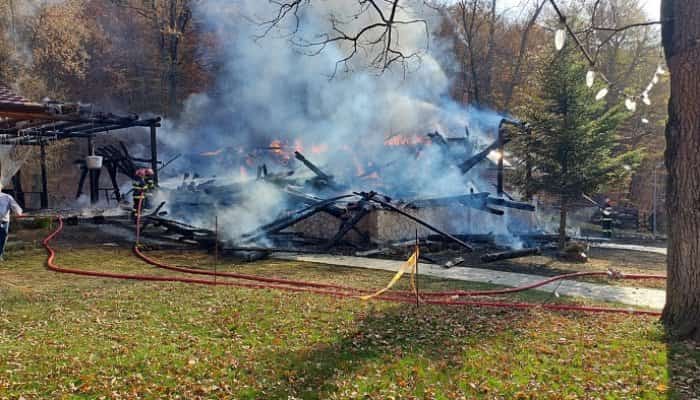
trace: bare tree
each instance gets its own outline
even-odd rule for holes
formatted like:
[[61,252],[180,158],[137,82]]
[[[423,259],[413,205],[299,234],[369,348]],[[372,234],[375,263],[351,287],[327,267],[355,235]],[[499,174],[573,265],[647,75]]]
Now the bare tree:
[[140,0],[110,0],[116,5],[128,9],[149,21],[157,33],[158,46],[162,66],[165,66],[162,82],[164,91],[167,97],[167,115],[174,115],[177,109],[178,99],[178,89],[180,85],[180,70],[183,39],[186,33],[191,26],[192,18],[191,0],[154,0],[150,1]]
[[508,110],[513,97],[514,90],[521,82],[523,65],[525,62],[528,49],[528,43],[530,34],[546,3],[546,0],[539,1],[523,29],[518,54],[511,73],[511,81],[506,89],[505,94],[503,109]]
[[[407,62],[413,59],[420,59],[421,51],[413,49],[406,51],[400,42],[400,27],[420,24],[426,33],[426,49],[429,41],[429,35],[427,23],[424,19],[412,18],[401,0],[356,0],[357,9],[349,15],[329,15],[330,32],[321,32],[314,38],[307,38],[296,35],[304,8],[312,5],[312,0],[296,0],[286,1],[268,0],[279,8],[272,19],[260,23],[264,28],[263,36],[269,34],[272,29],[281,27],[283,22],[290,17],[294,20],[290,34],[294,36],[292,42],[298,46],[308,49],[310,55],[320,54],[329,44],[345,45],[344,56],[337,61],[333,76],[337,73],[338,67],[342,66],[347,70],[351,69],[350,61],[361,52],[372,55],[368,63],[370,67],[383,71],[398,63],[406,71]],[[355,22],[359,20],[367,22],[358,26]]]

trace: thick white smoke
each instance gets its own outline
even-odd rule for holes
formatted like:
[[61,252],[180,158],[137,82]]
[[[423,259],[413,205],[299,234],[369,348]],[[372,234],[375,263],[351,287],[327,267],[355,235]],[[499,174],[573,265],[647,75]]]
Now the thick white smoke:
[[[371,67],[378,50],[373,48],[358,52],[349,62],[350,72],[336,63],[349,53],[348,42],[331,43],[314,55],[308,55],[319,48],[298,46],[292,42],[316,41],[325,33],[332,34],[331,18],[348,22],[342,29],[348,32],[357,32],[360,27],[375,22],[376,15],[368,11],[355,18],[359,2],[348,0],[314,1],[300,12],[298,30],[291,36],[298,23],[291,15],[261,38],[266,26],[254,22],[268,20],[278,13],[278,6],[263,0],[211,0],[197,3],[196,13],[216,32],[221,48],[221,72],[212,91],[189,97],[182,117],[175,121],[166,121],[162,137],[166,148],[179,153],[195,154],[223,149],[245,153],[247,149],[268,145],[273,139],[302,144],[306,156],[329,173],[344,179],[351,189],[366,190],[369,183],[357,177],[357,171],[378,166],[382,182],[390,182],[394,191],[386,194],[403,197],[432,197],[493,189],[473,174],[467,179],[455,168],[438,146],[426,146],[419,158],[413,153],[385,146],[384,142],[392,136],[423,137],[427,133],[437,131],[446,136],[464,137],[465,126],[469,126],[470,136],[468,146],[464,146],[465,157],[491,140],[501,117],[495,113],[466,109],[449,98],[449,80],[439,63],[451,60],[439,52],[442,47],[425,27],[437,27],[435,11],[425,7],[402,7],[398,20],[425,19],[427,23],[406,24],[398,27],[398,48],[406,54],[416,53],[420,56],[381,72]],[[233,216],[230,226],[238,233],[268,220],[279,209],[253,195],[253,203],[243,203],[238,210],[221,210],[221,214]],[[238,169],[216,164],[204,158],[182,168],[202,174],[223,176],[240,174]],[[307,152],[314,145],[326,151],[311,153]]]

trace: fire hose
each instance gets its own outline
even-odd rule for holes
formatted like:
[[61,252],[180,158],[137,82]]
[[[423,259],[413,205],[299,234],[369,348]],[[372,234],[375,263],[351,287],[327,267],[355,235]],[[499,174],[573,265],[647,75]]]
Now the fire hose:
[[[136,234],[137,242],[134,248],[135,254],[144,261],[153,266],[179,272],[203,275],[232,278],[262,282],[296,286],[304,286],[362,293],[373,293],[374,291],[339,285],[275,278],[270,278],[254,275],[225,272],[217,272],[193,268],[186,266],[180,266],[168,264],[145,255],[139,246],[141,205],[139,203],[136,224]],[[560,275],[546,279],[527,285],[517,287],[500,289],[468,291],[459,290],[434,292],[421,292],[422,297],[460,297],[500,295],[516,293],[533,289],[561,280],[583,277],[602,276],[617,279],[666,279],[665,275],[624,274],[612,271],[593,271],[591,272],[578,272]],[[412,291],[393,291],[394,295],[411,297],[415,295]]]
[[[58,227],[41,242],[48,252],[47,267],[56,272],[95,277],[146,281],[175,282],[197,284],[230,286],[254,289],[269,289],[320,294],[344,298],[359,298],[358,293],[366,293],[370,291],[345,286],[312,282],[261,277],[253,275],[206,271],[183,267],[173,266],[145,255],[138,245],[140,234],[140,211],[140,205],[137,214],[137,243],[134,247],[135,254],[147,263],[157,267],[181,272],[247,280],[258,282],[253,283],[199,279],[172,276],[134,275],[83,270],[61,267],[55,264],[56,252],[49,244],[63,229],[63,219],[58,215]],[[526,309],[535,308],[557,311],[574,311],[604,313],[619,313],[640,315],[659,316],[661,312],[618,308],[515,302],[480,301],[456,300],[453,296],[480,296],[512,293],[532,289],[562,279],[580,276],[601,275],[608,275],[608,272],[584,273],[564,274],[522,287],[492,290],[432,292],[421,293],[424,304],[506,308]],[[403,303],[414,303],[413,292],[400,291],[387,295],[378,296],[374,299]],[[663,276],[647,275],[623,275],[628,279],[659,279]]]

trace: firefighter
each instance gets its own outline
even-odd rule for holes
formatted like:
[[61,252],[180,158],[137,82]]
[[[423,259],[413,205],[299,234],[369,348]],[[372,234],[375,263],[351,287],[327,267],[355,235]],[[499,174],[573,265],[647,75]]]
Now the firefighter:
[[141,203],[142,209],[146,208],[145,199],[145,194],[147,191],[148,184],[147,186],[146,176],[147,170],[146,168],[139,168],[135,173],[134,178],[132,182],[133,210],[134,216],[138,215],[139,210],[138,209],[140,203]]
[[608,238],[612,238],[613,216],[613,210],[611,200],[606,198],[604,207],[602,211],[601,225],[603,232],[604,236]]
[[144,196],[144,209],[153,209],[153,197],[155,189],[155,185],[154,172],[152,168],[146,168],[145,171],[144,181],[145,185]]

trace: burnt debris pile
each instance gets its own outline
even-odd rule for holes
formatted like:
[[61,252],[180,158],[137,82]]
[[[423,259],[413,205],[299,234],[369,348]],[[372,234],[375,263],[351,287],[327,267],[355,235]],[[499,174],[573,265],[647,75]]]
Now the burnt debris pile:
[[[254,258],[274,252],[319,252],[361,256],[403,257],[417,242],[423,247],[423,260],[450,267],[477,262],[488,262],[537,254],[551,250],[556,237],[541,230],[536,220],[534,202],[517,200],[504,191],[505,145],[516,135],[528,134],[528,125],[502,118],[495,139],[481,148],[471,148],[468,129],[464,137],[448,138],[438,132],[432,132],[417,140],[390,139],[385,142],[386,152],[401,151],[401,158],[389,156],[359,163],[351,174],[315,162],[312,155],[306,156],[300,147],[289,149],[277,141],[255,153],[243,152],[243,162],[227,176],[203,177],[192,171],[181,173],[163,182],[158,194],[157,209],[143,211],[144,236],[164,237]],[[441,166],[430,168],[449,174],[456,172],[462,178],[461,187],[450,188],[449,195],[426,196],[421,188],[410,187],[412,167],[419,169],[437,153]],[[200,155],[205,157],[226,156],[227,150],[220,150]],[[400,162],[403,176],[398,178],[394,166]],[[455,146],[466,150],[454,152]],[[486,186],[491,190],[477,190]],[[363,155],[353,155],[357,160]]]

